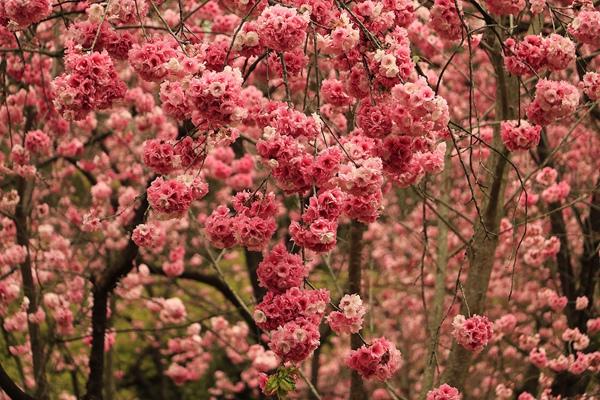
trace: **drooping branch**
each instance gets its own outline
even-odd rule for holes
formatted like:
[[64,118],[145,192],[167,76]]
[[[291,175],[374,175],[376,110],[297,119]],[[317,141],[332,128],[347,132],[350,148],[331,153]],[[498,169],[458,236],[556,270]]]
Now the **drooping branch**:
[[[245,311],[245,309],[228,285],[223,282],[219,277],[194,271],[184,271],[180,276],[179,274],[178,279],[184,279],[202,283],[208,285],[216,290],[239,311],[240,315],[248,325],[256,340],[258,343],[260,340],[260,330],[257,326],[252,316]],[[163,271],[157,268],[151,267],[150,269],[153,274],[165,275]]]
[[0,363],[0,389],[6,393],[12,400],[35,400],[35,398],[25,393],[22,389],[18,387],[7,373]]

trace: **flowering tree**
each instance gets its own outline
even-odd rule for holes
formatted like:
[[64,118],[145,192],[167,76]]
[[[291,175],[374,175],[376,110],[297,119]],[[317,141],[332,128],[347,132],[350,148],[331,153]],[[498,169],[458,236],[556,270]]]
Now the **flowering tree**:
[[600,108],[600,12],[591,0],[379,0],[267,0],[0,0],[0,316],[1,334],[0,399],[234,399],[265,398],[458,400],[463,399],[596,399],[600,397],[600,287]]

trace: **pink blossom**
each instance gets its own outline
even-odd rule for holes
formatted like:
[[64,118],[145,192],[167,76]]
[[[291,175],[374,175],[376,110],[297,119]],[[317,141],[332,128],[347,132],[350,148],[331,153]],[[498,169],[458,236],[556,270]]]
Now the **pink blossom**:
[[51,140],[47,134],[40,130],[35,130],[27,133],[25,137],[25,148],[30,152],[34,154],[43,155],[47,155],[51,148],[52,143]]
[[518,121],[502,121],[501,126],[501,133],[502,141],[509,151],[525,150],[530,149],[538,145],[540,140],[541,127],[537,125],[531,125],[526,121],[520,120]]
[[346,106],[351,105],[353,101],[352,97],[348,95],[345,91],[343,82],[337,79],[327,79],[322,82],[321,95],[325,101],[330,103],[336,106]]
[[257,28],[260,33],[260,43],[264,46],[279,52],[287,52],[299,46],[304,42],[309,19],[307,15],[298,13],[296,9],[277,5],[266,7],[257,20]]
[[270,349],[274,351],[284,362],[300,363],[310,356],[319,345],[320,336],[318,326],[308,321],[301,319],[287,322],[270,333],[271,339],[269,343]]
[[466,318],[462,315],[457,315],[453,321],[453,335],[458,344],[473,352],[480,352],[488,343],[491,340],[493,332],[493,325],[486,316],[473,315],[472,317]]
[[600,46],[600,11],[592,10],[581,10],[572,21],[568,28],[568,32],[578,41],[585,44],[589,44],[595,47]]
[[132,240],[140,247],[152,249],[160,249],[164,245],[165,239],[165,234],[163,229],[158,226],[154,224],[139,224],[133,231],[132,236]]
[[346,333],[358,333],[362,327],[364,316],[366,312],[366,308],[358,295],[354,294],[352,295],[346,295],[340,300],[339,309],[341,311],[335,311],[330,313],[327,318],[327,321],[333,331],[339,334]]
[[291,254],[287,252],[284,245],[280,243],[271,250],[259,265],[257,270],[257,274],[260,285],[276,293],[281,293],[292,287],[299,287],[308,275],[308,270],[303,264],[300,256],[296,254]]
[[162,140],[152,139],[144,143],[143,156],[144,163],[155,172],[163,174],[168,174],[176,168],[177,159],[175,155],[174,147],[169,143]]
[[[460,1],[456,3],[454,0],[435,0],[433,7],[431,9],[431,17],[430,26],[443,38],[450,40],[459,40],[462,35],[463,26],[459,14],[463,13]],[[458,4],[458,9],[456,8],[456,4]]]
[[491,13],[499,15],[518,15],[521,10],[525,7],[525,0],[486,0],[486,3]]
[[527,115],[532,122],[538,125],[547,125],[555,121],[566,117],[573,114],[579,102],[579,93],[575,87],[565,81],[554,81],[543,79],[536,84],[536,94],[534,100],[527,109]]
[[548,67],[552,70],[560,71],[565,69],[575,60],[576,54],[575,44],[567,37],[552,33],[545,39],[544,43],[546,55],[546,60]]
[[161,177],[155,179],[148,189],[148,201],[151,207],[160,214],[163,218],[180,218],[184,216],[193,201],[202,198],[208,191],[208,185],[199,178],[195,178],[189,175],[182,175],[173,179],[165,180]]
[[461,400],[462,396],[459,391],[455,388],[449,385],[444,383],[435,389],[429,391],[427,394],[426,400]]
[[180,323],[186,320],[187,314],[186,309],[183,303],[180,298],[174,297],[162,301],[162,308],[159,315],[162,321],[168,323]]
[[318,252],[327,252],[334,248],[336,244],[337,232],[337,221],[333,221],[323,218],[318,218],[305,225],[300,225],[297,221],[292,222],[289,228],[290,234],[295,243],[300,246]]
[[240,71],[227,66],[222,72],[207,71],[199,78],[194,78],[190,80],[186,95],[189,99],[192,111],[192,119],[196,125],[205,128],[218,128],[242,120],[246,115],[241,95],[242,76]]
[[214,247],[222,249],[234,246],[236,242],[236,239],[234,235],[234,220],[230,215],[230,211],[225,205],[219,205],[206,220],[205,225],[207,238]]
[[48,0],[7,0],[3,6],[7,17],[15,22],[23,28],[40,21],[52,13],[52,2]]
[[521,42],[517,42],[514,38],[509,38],[505,41],[506,53],[504,60],[507,70],[512,73],[518,75],[533,75],[546,65],[547,61],[547,51],[548,47],[545,40],[539,35],[526,35]]
[[368,379],[374,378],[381,381],[389,379],[395,374],[402,365],[403,361],[400,353],[393,344],[386,339],[382,337],[373,340],[370,345],[364,345],[360,348],[356,350],[352,350],[346,360],[347,365],[358,372],[363,378]]
[[560,181],[562,182],[552,184],[542,192],[542,199],[547,203],[555,203],[563,201],[567,198],[570,192],[570,185],[565,181]]
[[328,291],[323,289],[319,290],[304,290],[297,287],[292,287],[282,294],[278,294],[269,291],[257,306],[254,314],[254,318],[260,328],[269,331],[274,329],[290,321],[301,318],[314,324],[318,324],[322,318],[324,314],[326,306],[330,299]]
[[537,182],[545,186],[548,186],[555,183],[558,175],[558,173],[554,168],[548,167],[544,167],[542,170],[537,173],[535,178],[536,182]]
[[136,72],[145,80],[160,82],[169,75],[178,76],[198,72],[199,66],[193,59],[189,59],[182,51],[178,43],[171,37],[167,35],[152,38],[141,45],[134,44],[129,53],[129,61]]
[[590,100],[595,101],[600,99],[600,74],[595,72],[588,72],[583,76],[583,80],[579,84],[584,93],[588,96]]
[[65,60],[67,69],[66,73],[56,78],[53,82],[53,89],[55,93],[55,105],[64,118],[72,120],[81,120],[91,111],[109,108],[116,99],[124,98],[126,91],[126,85],[118,76],[112,61],[106,52],[99,53],[95,52],[88,54],[80,54],[75,51],[67,55]]
[[585,296],[578,296],[576,299],[576,309],[579,310],[583,310],[587,308],[589,303],[589,301],[587,297]]

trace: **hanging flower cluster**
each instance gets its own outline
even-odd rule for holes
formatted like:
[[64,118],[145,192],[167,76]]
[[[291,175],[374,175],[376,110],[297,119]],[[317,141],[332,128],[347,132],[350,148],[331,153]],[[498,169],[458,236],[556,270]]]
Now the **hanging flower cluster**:
[[580,42],[585,44],[589,44],[595,47],[600,46],[600,11],[584,9],[574,18],[568,28],[569,33]]
[[518,15],[520,11],[524,8],[526,4],[524,0],[487,0],[485,1],[491,13],[498,15]]
[[431,10],[431,19],[430,24],[433,30],[442,38],[450,40],[460,40],[463,33],[463,26],[461,20],[463,12],[462,7],[462,3],[452,0],[435,0],[434,5]]
[[504,60],[507,70],[513,74],[518,75],[533,75],[539,73],[542,69],[546,68],[552,71],[560,71],[566,69],[576,58],[575,45],[569,38],[553,33],[547,37],[543,37],[539,35],[527,35],[519,42],[512,38],[508,38],[505,42],[505,51],[506,55]]
[[543,79],[536,84],[536,94],[534,100],[529,106],[527,110],[527,115],[530,121],[538,125],[546,125],[566,117],[572,115],[579,103],[580,95],[577,88],[565,81],[555,81]]
[[307,14],[301,14],[294,8],[286,7],[279,5],[275,5],[266,8],[256,20],[261,45],[279,52],[286,52],[294,49],[304,43],[306,36],[306,29],[308,25],[309,19]]
[[4,12],[6,17],[21,27],[25,27],[38,22],[47,17],[52,11],[52,2],[49,0],[6,0],[2,6]]
[[80,120],[86,117],[91,111],[109,108],[115,100],[123,98],[127,89],[126,85],[118,76],[112,60],[106,52],[94,52],[90,54],[81,54],[74,48],[65,59],[67,72],[53,80],[53,87],[55,94],[55,104],[58,110],[67,119]]
[[455,388],[447,384],[443,384],[438,387],[428,392],[427,395],[426,400],[461,400],[462,396],[459,391]]
[[198,72],[201,68],[200,62],[195,58],[186,56],[183,52],[178,42],[171,37],[158,36],[147,41],[141,45],[134,44],[128,54],[128,58],[131,65],[141,78],[148,81],[156,82],[160,82],[167,78],[181,78],[186,75],[192,75]]
[[530,125],[527,121],[521,120],[519,121],[503,121],[501,125],[501,135],[503,143],[510,151],[527,150],[536,147],[540,140],[541,127],[536,125]]
[[376,379],[380,381],[384,381],[388,379],[401,368],[403,362],[401,354],[391,342],[384,338],[377,338],[369,345],[364,345],[360,348],[352,351],[346,360],[347,365],[351,368],[357,371],[360,375],[366,379]]
[[346,333],[358,333],[362,327],[364,315],[366,314],[366,309],[359,295],[354,294],[352,295],[346,295],[340,300],[339,311],[332,311],[327,317],[327,321],[333,331],[339,334]]
[[300,255],[288,253],[284,245],[280,243],[273,248],[258,266],[257,275],[260,285],[275,293],[281,293],[293,287],[300,287],[304,280],[308,275],[308,271],[306,267],[303,263]]
[[453,335],[458,344],[473,352],[479,352],[485,347],[492,338],[493,330],[493,325],[486,316],[473,315],[472,317],[466,318],[462,315],[457,315],[454,319],[452,324],[454,329]]
[[267,245],[276,228],[275,216],[277,209],[274,193],[263,194],[262,192],[250,193],[246,191],[238,193],[233,200],[235,215],[230,215],[230,210],[225,206],[220,206],[206,219],[206,234],[212,245],[218,248],[224,248],[231,247],[237,244],[244,246],[253,251],[260,251]]
[[161,177],[155,179],[147,190],[148,200],[151,207],[163,218],[180,218],[187,213],[193,201],[200,199],[208,193],[208,185],[201,178],[188,175],[180,175],[178,177],[166,180]]

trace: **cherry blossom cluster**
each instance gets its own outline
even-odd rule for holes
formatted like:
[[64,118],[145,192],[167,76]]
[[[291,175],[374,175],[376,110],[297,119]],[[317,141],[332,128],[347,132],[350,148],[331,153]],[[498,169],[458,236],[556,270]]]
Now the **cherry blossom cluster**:
[[[304,193],[310,189],[313,183],[320,186],[327,183],[335,174],[342,157],[341,153],[338,149],[324,150],[315,157],[302,145],[288,135],[281,135],[267,128],[263,137],[257,144],[257,150],[259,154],[269,167],[280,188],[289,193]],[[317,130],[311,130],[315,136]]]
[[461,20],[461,16],[463,12],[462,7],[462,3],[451,0],[435,0],[434,5],[431,9],[431,26],[440,37],[450,40],[457,40],[461,39],[463,32],[463,26]]
[[145,142],[143,148],[143,160],[145,165],[158,174],[168,175],[179,169],[186,171],[193,167],[198,166],[204,159],[203,148],[204,150],[204,144],[202,140],[195,140],[189,137],[176,141],[172,140],[152,139]]
[[520,11],[524,9],[525,5],[525,0],[486,0],[485,2],[489,9],[491,13],[499,15],[518,15]]
[[547,259],[552,258],[560,251],[560,240],[555,236],[545,239],[542,227],[538,224],[532,224],[528,231],[526,236],[523,241],[523,247],[525,252],[523,259],[526,264],[533,266],[541,266]]
[[148,81],[156,82],[160,82],[168,77],[172,79],[181,78],[186,75],[192,75],[199,72],[201,63],[195,58],[189,57],[184,54],[177,41],[170,37],[158,36],[147,41],[141,45],[134,44],[128,54],[128,58],[131,65],[141,78]]
[[256,27],[259,34],[259,40],[261,45],[279,52],[287,52],[292,50],[304,43],[306,35],[306,29],[309,22],[309,18],[308,14],[301,14],[294,8],[286,7],[279,5],[276,5],[265,8],[256,21]]
[[402,366],[403,362],[401,354],[391,342],[384,338],[375,338],[370,345],[364,345],[356,350],[352,350],[346,360],[347,365],[351,368],[357,371],[360,375],[366,379],[376,379],[380,381],[384,381],[390,378]]
[[536,92],[534,100],[529,106],[527,110],[527,115],[530,121],[538,125],[546,125],[571,115],[573,114],[579,104],[580,96],[579,92],[577,88],[565,81],[557,81],[542,79],[536,85]]
[[113,58],[117,60],[124,60],[128,58],[128,53],[133,45],[135,39],[133,35],[127,31],[118,31],[111,28],[108,22],[102,22],[100,17],[95,17],[94,14],[95,7],[91,7],[87,10],[90,15],[88,20],[77,22],[71,25],[69,29],[69,37],[72,42],[84,49],[92,49],[98,51],[105,51]]
[[461,400],[462,396],[459,391],[455,388],[447,384],[443,384],[438,387],[428,392],[427,395],[426,400]]
[[362,327],[364,315],[366,314],[366,309],[359,295],[354,294],[352,295],[344,295],[340,301],[339,311],[332,311],[327,317],[327,321],[333,331],[339,334],[358,333]]
[[0,7],[0,18],[4,17],[21,27],[26,27],[40,21],[49,15],[52,11],[52,2],[49,0],[6,0]]
[[274,247],[260,263],[257,270],[257,274],[260,285],[275,293],[282,293],[293,287],[300,287],[305,279],[308,275],[308,269],[304,264],[300,255],[287,252],[284,245],[280,243]]
[[492,338],[493,332],[493,325],[486,316],[474,315],[468,318],[463,315],[457,315],[454,319],[452,325],[454,329],[453,331],[453,335],[457,343],[464,347],[464,348],[473,352],[479,352],[486,346]]
[[316,196],[310,198],[309,206],[302,217],[302,223],[293,220],[289,228],[290,234],[295,243],[302,247],[309,249],[316,252],[327,252],[335,248],[337,235],[338,219],[342,211],[341,206],[343,193],[339,190],[333,191],[325,191]]
[[506,53],[504,60],[507,70],[516,75],[533,75],[545,68],[555,71],[565,70],[575,59],[575,45],[569,38],[553,33],[546,37],[538,35],[528,35],[524,37],[522,41],[518,42],[513,38],[509,38],[505,41]]
[[147,224],[143,224],[137,225],[132,233],[132,239],[136,245],[142,248],[159,249],[163,247],[165,242],[165,232],[158,224],[152,223]]
[[536,147],[539,143],[541,135],[541,126],[535,125],[531,125],[526,121],[520,120],[518,121],[503,121],[501,125],[501,133],[502,141],[509,151],[527,150]]
[[65,59],[67,72],[53,80],[53,88],[55,95],[55,104],[59,112],[67,119],[80,120],[86,117],[91,111],[105,109],[111,106],[114,100],[123,98],[127,89],[126,85],[118,76],[112,60],[106,52],[94,52],[90,54],[81,54],[74,48]]
[[270,339],[269,346],[284,362],[289,361],[297,364],[310,356],[320,343],[320,336],[318,327],[325,311],[326,306],[329,301],[329,293],[325,290],[305,290],[294,287],[281,294],[277,294],[268,291],[261,303],[257,306],[254,316],[258,326],[265,330],[270,332]]
[[189,175],[180,175],[175,178],[165,180],[163,177],[157,177],[147,189],[148,202],[154,211],[162,218],[180,218],[187,213],[193,201],[200,199],[208,193],[208,185],[202,178]]
[[179,276],[184,272],[184,268],[185,248],[182,246],[177,246],[172,249],[169,253],[168,260],[163,263],[162,268],[163,271],[167,277],[175,277]]
[[237,193],[233,200],[235,215],[231,215],[231,211],[227,206],[221,205],[215,209],[205,221],[206,233],[208,239],[212,245],[218,248],[228,248],[238,244],[246,247],[250,250],[259,251],[265,248],[277,227],[274,216],[277,212],[277,206],[274,193],[263,194],[262,192],[252,193],[246,191]]
[[568,28],[569,33],[580,42],[585,44],[589,44],[596,47],[600,46],[600,11],[594,10],[584,9],[573,19]]
[[181,299],[177,297],[165,299],[159,299],[155,307],[150,307],[159,310],[159,317],[163,322],[168,323],[174,324],[181,323],[185,320],[187,316],[187,312],[186,308]]
[[600,99],[600,74],[595,72],[589,72],[584,75],[582,82],[580,82],[580,86],[583,92],[588,96],[591,101],[596,101]]
[[324,289],[314,290],[305,290],[298,287],[293,287],[281,294],[277,294],[273,292],[267,292],[262,301],[256,307],[254,314],[254,318],[260,328],[269,331],[274,329],[298,318],[302,319],[302,322],[310,322],[317,325],[323,317],[330,298],[328,291]]
[[[209,128],[220,128],[226,125],[240,120],[246,116],[246,111],[243,106],[241,89],[242,79],[241,72],[228,66],[222,72],[207,71],[199,78],[192,78],[189,82],[186,93],[190,103],[192,121],[198,126]],[[161,90],[161,99],[169,101],[170,91],[166,91]]]

